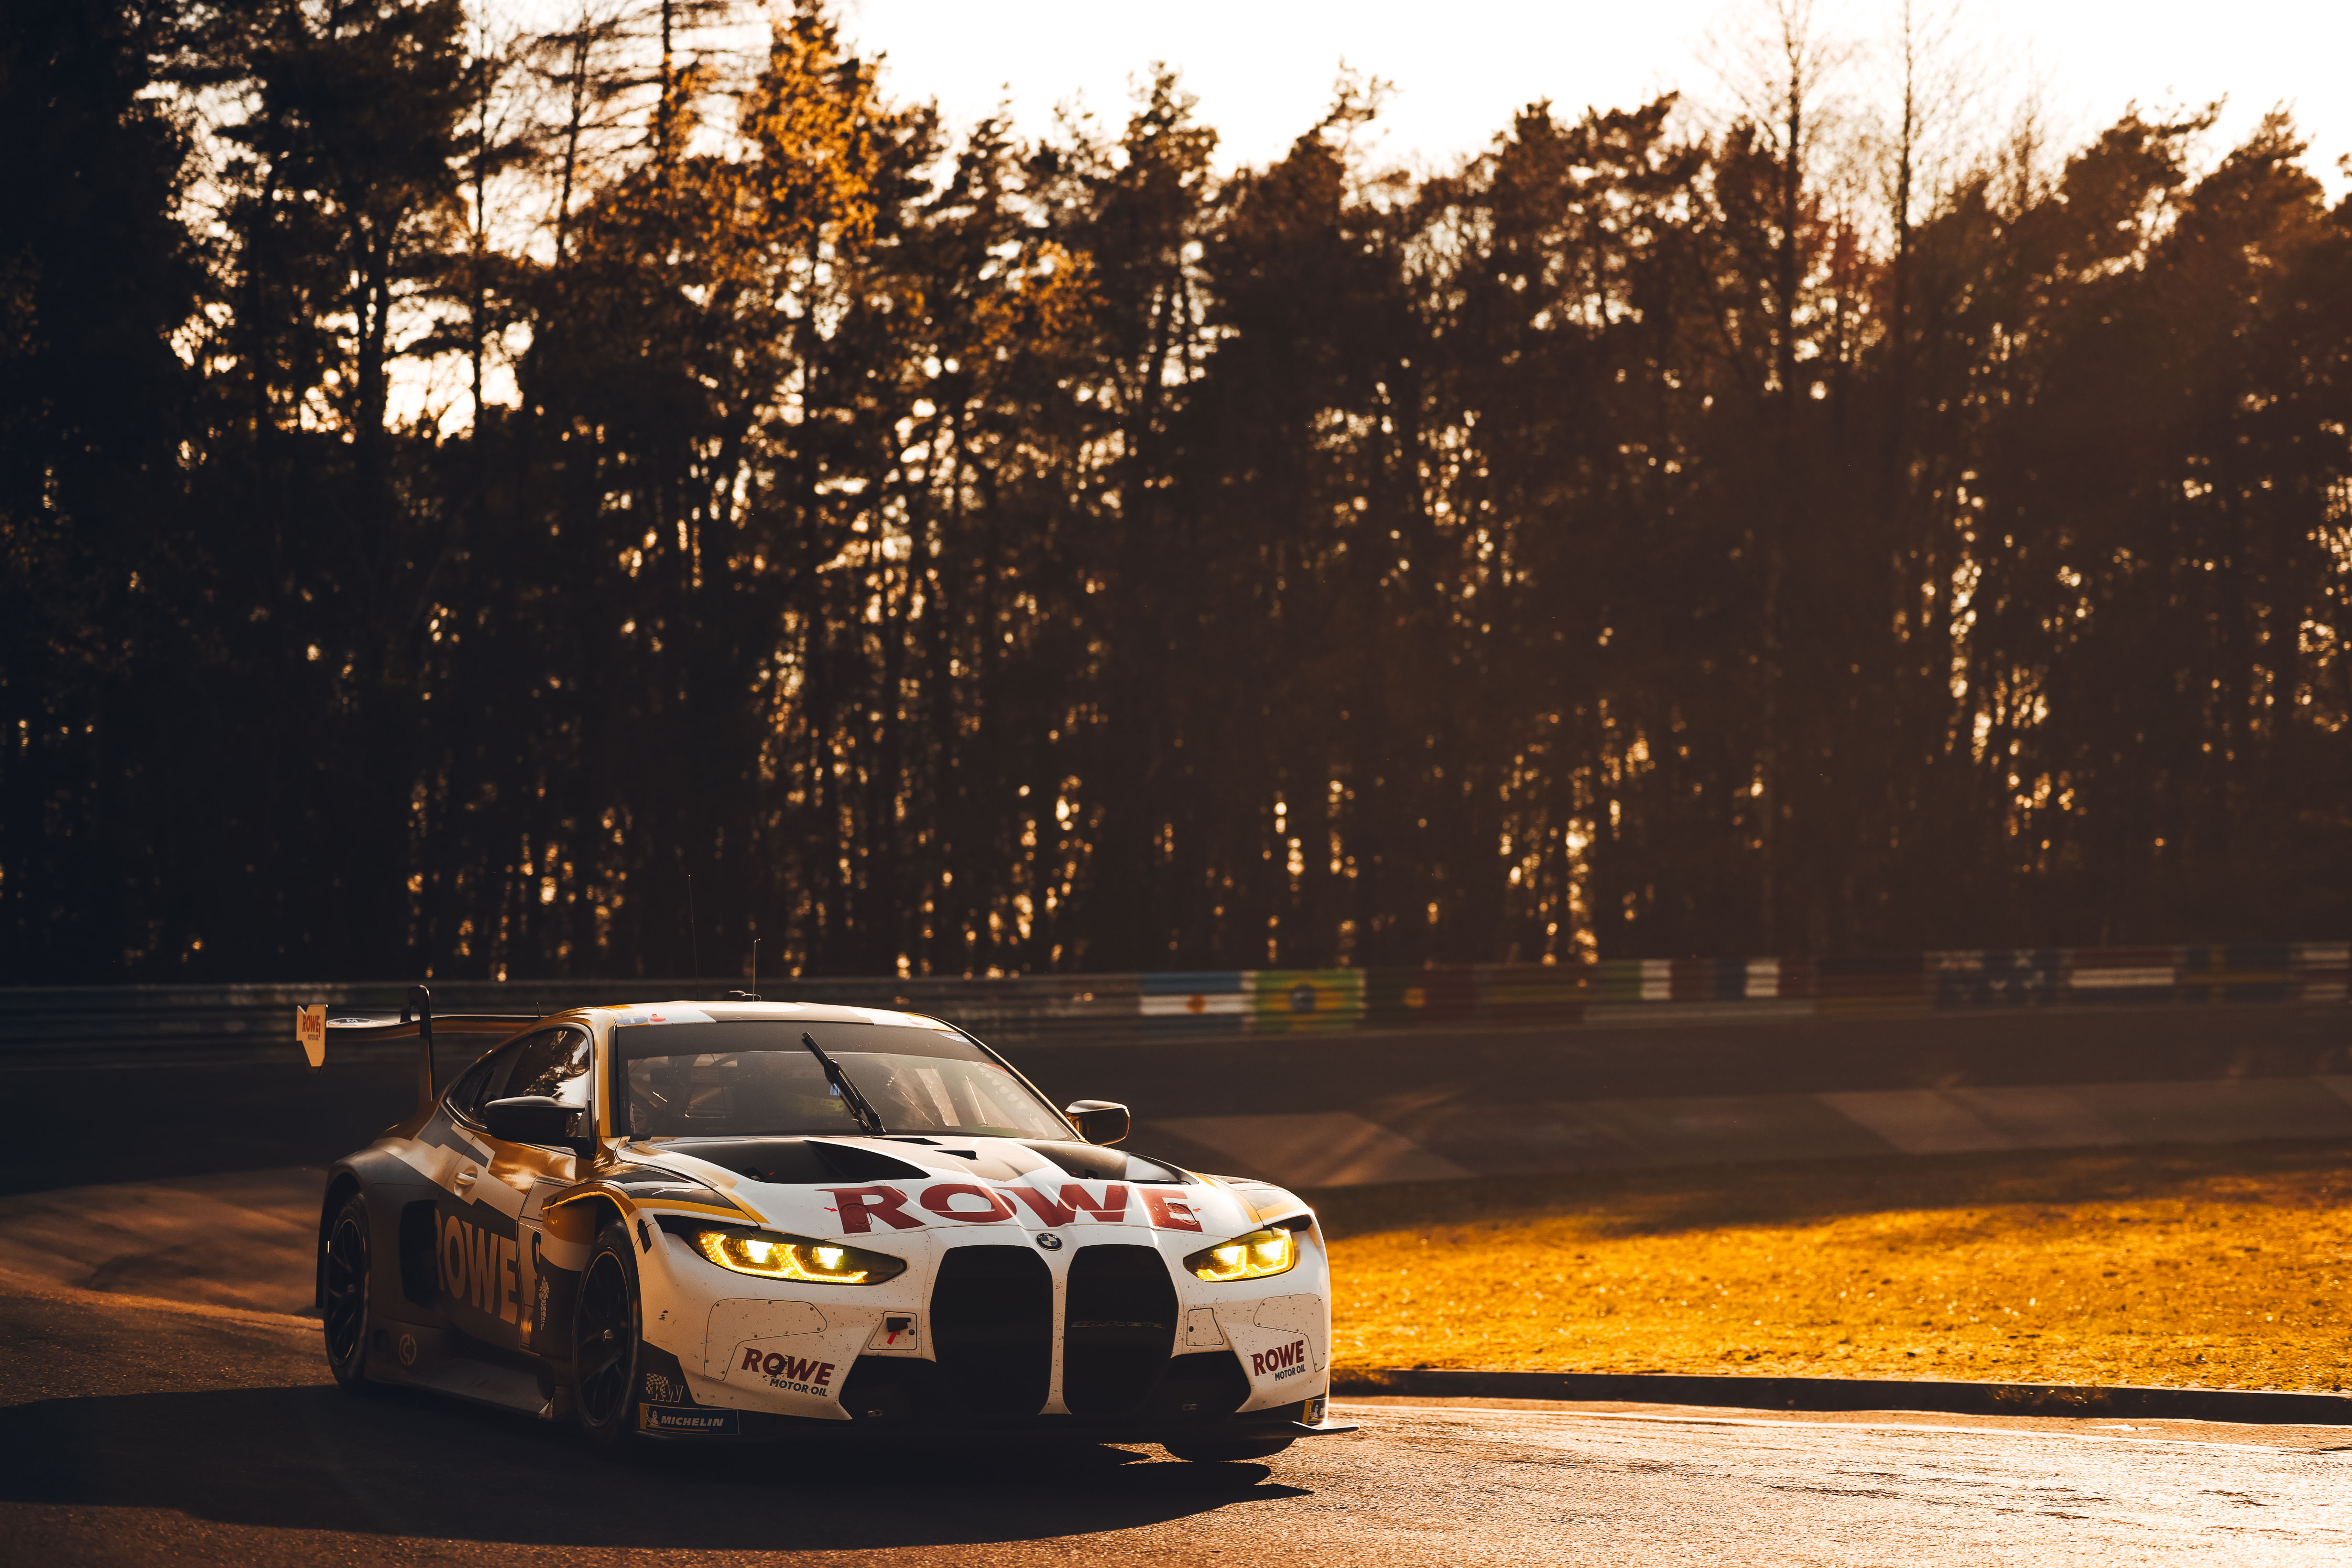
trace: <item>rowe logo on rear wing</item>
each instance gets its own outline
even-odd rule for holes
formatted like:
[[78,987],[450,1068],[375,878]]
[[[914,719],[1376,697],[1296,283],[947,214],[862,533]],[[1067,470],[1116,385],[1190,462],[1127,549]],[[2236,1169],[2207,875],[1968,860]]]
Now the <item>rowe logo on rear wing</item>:
[[[296,1035],[310,1069],[316,1071],[322,1068],[327,1035],[369,1041],[415,1038],[419,1044],[415,1109],[420,1115],[431,1113],[442,1087],[433,1058],[436,1021],[428,986],[412,986],[396,1022],[380,1015],[351,1016],[347,1007],[330,1017],[330,1004],[297,1007]],[[513,1033],[539,1020],[536,1015],[468,1014],[443,1015],[438,1021],[444,1031],[476,1035]]]

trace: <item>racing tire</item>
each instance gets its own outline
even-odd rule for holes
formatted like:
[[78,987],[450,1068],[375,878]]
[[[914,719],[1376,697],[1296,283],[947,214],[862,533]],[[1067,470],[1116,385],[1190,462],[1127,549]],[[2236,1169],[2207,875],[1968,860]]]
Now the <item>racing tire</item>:
[[1161,1445],[1171,1457],[1190,1462],[1203,1463],[1243,1461],[1269,1458],[1291,1447],[1296,1439],[1286,1436],[1277,1437],[1188,1440],[1166,1443]]
[[364,1196],[354,1191],[337,1212],[322,1250],[320,1268],[320,1298],[327,1357],[336,1383],[346,1390],[358,1390],[365,1386],[370,1321],[370,1222]]
[[629,1231],[614,1221],[600,1228],[581,1280],[573,1317],[573,1406],[580,1431],[593,1446],[616,1449],[627,1440],[636,1426],[641,1321],[638,1279]]

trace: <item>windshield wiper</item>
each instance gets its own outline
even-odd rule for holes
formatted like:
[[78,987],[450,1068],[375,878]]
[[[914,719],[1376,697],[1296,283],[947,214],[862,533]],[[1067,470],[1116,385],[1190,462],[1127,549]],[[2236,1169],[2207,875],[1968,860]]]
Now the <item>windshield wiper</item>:
[[801,1041],[819,1062],[828,1081],[842,1099],[845,1107],[866,1134],[877,1136],[885,1135],[886,1130],[879,1117],[842,1068],[815,1041],[811,1034],[803,1031]]

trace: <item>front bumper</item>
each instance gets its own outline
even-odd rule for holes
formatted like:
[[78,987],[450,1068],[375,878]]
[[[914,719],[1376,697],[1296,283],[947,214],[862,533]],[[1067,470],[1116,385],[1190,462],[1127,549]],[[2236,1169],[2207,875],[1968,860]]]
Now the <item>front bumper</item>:
[[1299,1415],[1328,1391],[1328,1268],[1318,1240],[1293,1270],[1247,1284],[1200,1282],[1182,1270],[1175,1248],[1141,1228],[1094,1227],[1080,1244],[1047,1249],[1009,1226],[992,1236],[893,1238],[910,1268],[877,1287],[774,1286],[724,1272],[667,1234],[667,1221],[639,1261],[646,1289],[646,1401],[674,1409],[671,1429],[640,1424],[649,1435],[783,1436],[805,1431],[1043,1435],[1104,1442],[1321,1435],[1321,1417]]

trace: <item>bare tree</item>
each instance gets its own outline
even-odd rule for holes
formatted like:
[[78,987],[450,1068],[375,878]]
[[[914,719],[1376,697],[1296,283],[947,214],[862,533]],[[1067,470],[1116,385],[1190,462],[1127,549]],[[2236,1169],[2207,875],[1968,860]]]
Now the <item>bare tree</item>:
[[1756,138],[1772,163],[1770,264],[1771,370],[1767,393],[1774,409],[1772,497],[1763,514],[1759,658],[1760,929],[1768,950],[1781,944],[1783,834],[1791,808],[1781,686],[1785,676],[1782,619],[1790,538],[1801,513],[1796,422],[1802,397],[1799,370],[1801,300],[1808,282],[1805,236],[1812,165],[1832,128],[1852,124],[1846,81],[1859,51],[1850,38],[1826,26],[1815,0],[1764,0],[1722,22],[1706,47],[1723,98],[1716,117],[1727,139]]

